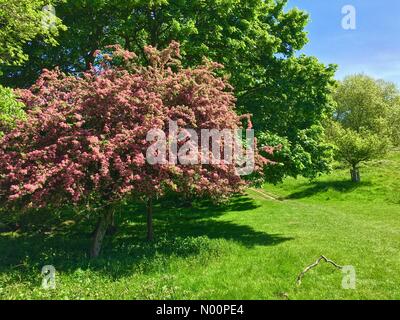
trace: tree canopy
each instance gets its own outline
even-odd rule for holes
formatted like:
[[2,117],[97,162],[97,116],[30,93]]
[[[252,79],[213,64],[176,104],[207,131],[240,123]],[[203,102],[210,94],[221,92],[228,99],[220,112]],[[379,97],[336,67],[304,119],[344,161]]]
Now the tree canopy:
[[44,0],[0,0],[0,64],[18,65],[28,60],[28,56],[24,50],[24,45],[30,44],[32,40],[42,41],[48,45],[53,45],[57,44],[56,38],[60,29],[65,29],[60,20],[49,11],[51,10],[45,10],[49,2]]
[[[24,51],[31,57],[29,62],[20,67],[3,65],[4,76],[1,80],[4,85],[24,87],[29,86],[44,68],[52,69],[58,65],[63,72],[78,74],[89,69],[91,64],[95,63],[93,53],[109,44],[118,43],[124,48],[138,53],[138,58],[144,65],[147,61],[143,48],[147,43],[162,49],[172,40],[181,42],[182,64],[190,68],[199,64],[205,56],[226,66],[220,73],[230,77],[230,83],[234,86],[238,112],[253,114],[254,127],[260,136],[261,132],[266,137],[273,137],[268,143],[279,141],[290,152],[274,155],[283,162],[283,166],[270,174],[278,180],[286,175],[314,177],[319,173],[329,170],[331,154],[323,138],[321,122],[333,110],[330,95],[334,82],[335,65],[325,66],[315,58],[295,55],[308,42],[305,27],[308,21],[308,14],[297,9],[285,10],[286,0],[163,0],[151,1],[137,0],[133,1],[105,0],[71,0],[57,5],[57,15],[69,29],[57,36],[58,46],[50,46],[39,38],[25,44]],[[301,138],[306,135],[311,143],[307,143]]]
[[333,123],[330,129],[330,137],[336,146],[336,156],[338,160],[350,166],[351,168],[351,177],[353,182],[359,182],[360,178],[359,167],[360,163],[379,158],[388,152],[390,144],[390,138],[377,134],[365,129],[358,131],[348,128],[343,128],[339,123]]
[[382,137],[390,137],[393,144],[398,144],[399,130],[398,122],[400,110],[400,92],[394,83],[381,80],[377,80],[369,76],[362,74],[350,75],[340,82],[334,96],[337,106],[333,118],[345,128],[351,129],[357,132],[364,130],[374,133]]

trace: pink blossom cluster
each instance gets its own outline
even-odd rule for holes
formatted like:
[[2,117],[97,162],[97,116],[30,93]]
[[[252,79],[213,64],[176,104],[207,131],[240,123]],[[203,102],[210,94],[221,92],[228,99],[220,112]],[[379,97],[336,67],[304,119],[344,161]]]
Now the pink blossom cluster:
[[[113,45],[114,54],[105,56],[105,62],[78,77],[67,75],[56,69],[52,71],[45,70],[35,84],[28,90],[20,90],[21,100],[27,105],[28,119],[0,139],[0,201],[8,203],[21,202],[28,206],[42,206],[49,204],[80,203],[95,195],[106,201],[115,201],[129,194],[139,197],[158,197],[168,190],[222,197],[240,191],[247,183],[235,173],[234,165],[219,166],[210,164],[183,165],[175,164],[150,165],[145,160],[146,151],[150,144],[145,138],[150,129],[167,130],[169,120],[177,121],[178,125],[196,129],[235,129],[241,126],[241,118],[234,112],[235,100],[232,89],[226,81],[216,76],[214,71],[221,66],[210,62],[193,69],[185,69],[180,66],[179,44],[174,42],[162,52],[147,46],[146,51],[151,63],[147,68],[134,63],[134,54]],[[256,154],[256,171],[260,172],[267,160]],[[112,60],[115,56],[123,58],[124,65],[113,66]]]

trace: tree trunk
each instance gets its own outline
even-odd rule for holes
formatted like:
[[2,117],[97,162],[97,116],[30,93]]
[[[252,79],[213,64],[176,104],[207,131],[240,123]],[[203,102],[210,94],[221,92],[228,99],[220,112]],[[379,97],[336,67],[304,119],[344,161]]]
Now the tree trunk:
[[351,179],[353,182],[358,183],[362,180],[360,180],[360,175],[359,168],[358,168],[355,166],[353,166],[351,170],[350,168]]
[[102,242],[109,226],[112,223],[114,214],[114,209],[108,208],[106,208],[104,213],[100,216],[94,235],[92,245],[90,252],[90,256],[91,258],[95,258],[99,255],[101,248]]
[[117,231],[117,229],[115,221],[115,210],[112,210],[112,214],[110,220],[110,222],[106,232],[106,235],[114,235]]
[[146,207],[147,211],[147,240],[149,241],[153,241],[154,237],[153,226],[153,209],[152,200],[150,197],[147,201]]

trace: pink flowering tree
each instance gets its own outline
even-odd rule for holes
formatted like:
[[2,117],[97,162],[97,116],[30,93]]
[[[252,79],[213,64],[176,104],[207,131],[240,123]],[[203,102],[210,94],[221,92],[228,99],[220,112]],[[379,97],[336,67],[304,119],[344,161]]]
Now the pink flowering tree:
[[[234,164],[182,164],[169,161],[151,164],[145,159],[152,141],[147,138],[151,130],[162,130],[169,138],[168,125],[174,120],[180,127],[191,128],[198,131],[202,129],[238,129],[241,125],[241,119],[234,111],[235,100],[231,88],[224,79],[217,77],[214,72],[220,65],[208,62],[194,69],[183,69],[180,64],[179,45],[174,42],[166,49],[160,52],[150,46],[145,48],[150,63],[146,68],[135,64],[135,55],[116,46],[110,47],[108,52],[97,52],[97,65],[79,77],[66,75],[57,70],[44,72],[31,88],[20,92],[22,102],[26,105],[27,121],[22,122],[13,130],[1,138],[0,157],[0,200],[3,205],[28,207],[61,206],[66,204],[83,205],[100,209],[96,228],[90,253],[92,257],[98,256],[106,230],[113,221],[114,205],[123,198],[132,196],[147,202],[148,240],[153,239],[152,218],[152,201],[160,197],[167,191],[205,195],[218,199],[240,191],[247,183],[237,172]],[[267,161],[255,152],[255,166],[253,176],[260,172]]]

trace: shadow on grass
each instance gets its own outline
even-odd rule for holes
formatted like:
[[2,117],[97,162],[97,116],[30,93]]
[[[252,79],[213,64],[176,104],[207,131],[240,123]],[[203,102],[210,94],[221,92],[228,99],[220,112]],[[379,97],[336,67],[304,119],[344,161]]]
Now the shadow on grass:
[[141,205],[127,205],[117,217],[118,230],[114,236],[107,236],[104,242],[101,257],[95,260],[90,260],[87,254],[95,221],[87,221],[50,234],[39,233],[31,234],[26,232],[18,235],[0,234],[0,273],[7,273],[28,281],[34,269],[38,276],[42,266],[49,264],[54,265],[57,271],[72,273],[76,270],[84,270],[88,269],[104,273],[111,277],[116,278],[138,272],[144,273],[167,268],[171,257],[182,257],[193,256],[202,258],[206,261],[214,256],[220,255],[226,245],[221,245],[209,239],[220,239],[238,243],[249,248],[257,245],[264,246],[272,246],[291,239],[277,234],[269,234],[254,230],[251,226],[237,224],[231,221],[217,219],[225,213],[235,211],[245,211],[257,208],[252,199],[245,196],[235,198],[226,205],[217,207],[207,202],[200,203],[193,208],[181,207],[176,203],[159,203],[155,206],[154,215],[154,225],[156,240],[151,243],[145,242],[146,229],[144,209]]
[[327,192],[329,189],[344,193],[353,191],[358,188],[362,186],[367,186],[371,185],[371,182],[362,182],[356,183],[349,180],[343,181],[317,181],[310,183],[306,189],[290,194],[285,198],[290,199],[299,199],[309,197],[320,193]]

